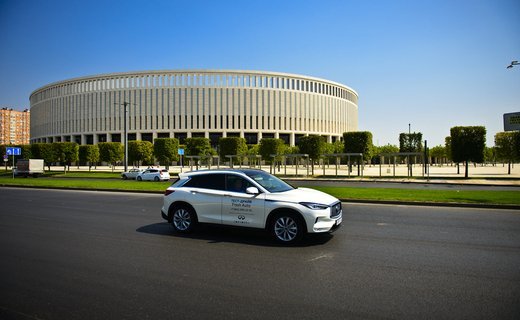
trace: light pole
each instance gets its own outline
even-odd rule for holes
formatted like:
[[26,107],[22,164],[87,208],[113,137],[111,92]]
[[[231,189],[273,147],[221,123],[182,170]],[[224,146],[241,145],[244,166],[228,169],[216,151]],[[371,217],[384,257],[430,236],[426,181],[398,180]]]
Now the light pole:
[[124,161],[124,172],[128,172],[128,137],[127,118],[127,113],[128,111],[127,106],[131,104],[132,103],[126,102],[122,102],[124,103],[116,103],[116,105],[120,105],[124,106],[124,146],[125,150]]
[[510,69],[514,67],[512,66],[519,65],[520,65],[520,63],[518,61],[514,60],[515,61],[512,61],[510,65],[509,65],[505,68]]
[[411,125],[409,122],[409,134],[411,134]]

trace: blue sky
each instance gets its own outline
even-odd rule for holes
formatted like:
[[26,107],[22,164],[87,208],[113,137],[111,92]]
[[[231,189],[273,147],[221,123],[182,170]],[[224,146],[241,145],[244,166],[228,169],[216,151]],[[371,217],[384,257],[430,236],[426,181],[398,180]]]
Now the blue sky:
[[412,131],[422,132],[429,146],[442,144],[451,127],[458,125],[483,125],[488,129],[487,144],[492,147],[494,134],[503,130],[503,113],[520,112],[520,66],[506,69],[511,60],[520,60],[520,0],[473,0],[317,1],[118,1],[64,1],[0,0],[0,107],[29,108],[29,96],[32,91],[48,83],[81,76],[115,72],[163,69],[229,69],[273,71],[299,74],[323,78],[344,84],[359,92],[359,129],[373,132],[375,144],[398,144],[399,133],[407,131],[410,122]]

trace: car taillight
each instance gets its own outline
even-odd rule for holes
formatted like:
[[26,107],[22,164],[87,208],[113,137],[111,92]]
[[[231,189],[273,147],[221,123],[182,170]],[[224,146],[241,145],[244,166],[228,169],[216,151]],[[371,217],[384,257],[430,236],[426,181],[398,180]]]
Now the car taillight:
[[167,196],[175,192],[175,190],[167,189],[166,189],[164,193],[164,196]]

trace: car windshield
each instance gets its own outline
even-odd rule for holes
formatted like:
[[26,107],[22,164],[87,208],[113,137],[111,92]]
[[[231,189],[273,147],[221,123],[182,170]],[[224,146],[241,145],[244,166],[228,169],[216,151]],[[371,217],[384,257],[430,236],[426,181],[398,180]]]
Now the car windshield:
[[272,175],[262,171],[256,171],[252,172],[245,172],[248,176],[254,180],[268,191],[272,193],[288,191],[294,189],[293,187],[280,179]]

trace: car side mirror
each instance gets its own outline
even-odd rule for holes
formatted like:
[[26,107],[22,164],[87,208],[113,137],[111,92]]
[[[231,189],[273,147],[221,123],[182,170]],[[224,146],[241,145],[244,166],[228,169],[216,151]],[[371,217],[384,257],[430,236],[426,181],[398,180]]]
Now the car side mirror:
[[248,194],[252,194],[255,195],[260,193],[258,189],[255,187],[249,187],[246,189],[246,193]]

